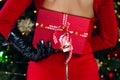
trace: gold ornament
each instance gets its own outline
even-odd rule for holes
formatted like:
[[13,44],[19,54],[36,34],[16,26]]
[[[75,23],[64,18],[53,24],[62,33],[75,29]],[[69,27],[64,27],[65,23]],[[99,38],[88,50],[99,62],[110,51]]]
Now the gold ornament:
[[[22,34],[22,35],[27,35],[34,30],[33,29],[34,24],[30,18],[25,18],[27,19],[22,19],[19,21],[17,27],[18,25],[18,28]],[[25,34],[23,34],[23,33],[24,33]]]

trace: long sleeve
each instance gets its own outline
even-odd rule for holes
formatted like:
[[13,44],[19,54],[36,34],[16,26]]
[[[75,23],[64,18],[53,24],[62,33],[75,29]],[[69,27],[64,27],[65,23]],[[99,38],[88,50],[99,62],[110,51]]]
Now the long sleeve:
[[92,36],[91,43],[91,44],[93,51],[97,51],[113,47],[116,45],[118,36],[118,31],[117,22],[115,14],[113,0],[100,0],[102,1],[98,11],[97,14],[98,24],[99,34]]
[[7,0],[7,1],[3,7],[0,12],[0,33],[2,33],[5,38],[7,37],[12,28],[16,21],[25,10],[30,4],[31,4],[32,0]]

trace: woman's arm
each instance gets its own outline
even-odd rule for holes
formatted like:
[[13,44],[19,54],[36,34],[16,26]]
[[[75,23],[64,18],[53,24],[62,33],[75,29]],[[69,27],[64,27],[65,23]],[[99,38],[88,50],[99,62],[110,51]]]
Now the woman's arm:
[[2,46],[4,47],[9,44],[13,45],[14,47],[24,55],[31,60],[35,61],[39,61],[39,60],[44,58],[48,56],[53,53],[57,53],[58,50],[53,49],[51,43],[48,41],[46,46],[42,39],[37,45],[37,49],[32,46],[33,45],[29,43],[29,44],[25,41],[24,40],[22,37],[22,36],[19,30],[15,29],[16,27],[12,29],[12,28],[14,25],[16,21],[19,17],[25,10],[30,4],[33,1],[31,0],[7,0],[6,4],[4,6],[0,12],[0,31],[4,36],[5,38],[6,36],[6,39]]
[[99,34],[92,36],[91,43],[91,44],[93,51],[96,51],[106,49],[112,47],[114,47],[116,45],[118,36],[118,30],[116,18],[114,8],[113,0],[101,0],[102,2],[97,13],[98,24],[99,30],[100,28],[99,32],[100,30]]
[[16,21],[25,10],[30,4],[31,4],[32,0],[7,0],[7,1],[3,7],[0,12],[0,33],[2,33],[3,34],[5,38],[7,38],[9,33],[10,33],[11,30]]

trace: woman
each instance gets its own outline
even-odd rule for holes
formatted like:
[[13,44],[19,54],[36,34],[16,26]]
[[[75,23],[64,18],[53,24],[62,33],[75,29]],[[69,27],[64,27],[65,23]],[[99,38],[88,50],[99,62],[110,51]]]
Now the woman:
[[[33,61],[30,61],[29,63],[27,75],[27,80],[79,80],[99,80],[98,67],[95,59],[93,53],[95,51],[101,50],[115,46],[117,41],[117,26],[116,19],[114,11],[113,0],[63,0],[34,0],[38,12],[37,15],[38,16],[37,20],[33,44],[36,49],[36,45],[42,38],[46,41],[50,40],[52,43],[53,47],[57,49],[58,47],[62,46],[62,48],[63,52],[59,52],[58,54],[53,54],[48,57],[37,62]],[[30,4],[33,0],[19,0],[21,1],[13,0],[8,0],[5,5],[2,9],[0,13],[0,31],[7,39],[7,36],[15,22],[18,18]],[[99,30],[98,34],[92,35],[94,23],[97,21],[97,25]],[[73,34],[76,29],[79,31],[75,33],[75,35],[74,34]],[[53,37],[53,42],[51,39],[51,34]],[[77,37],[74,36],[79,34],[79,36]],[[40,34],[45,34],[43,35],[38,35]],[[6,31],[3,29],[7,29]]]

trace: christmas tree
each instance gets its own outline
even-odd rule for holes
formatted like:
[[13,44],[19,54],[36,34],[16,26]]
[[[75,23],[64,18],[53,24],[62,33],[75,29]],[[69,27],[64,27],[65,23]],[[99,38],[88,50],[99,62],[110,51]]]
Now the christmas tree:
[[[0,80],[26,80],[26,73],[29,59],[24,56],[11,45],[10,45],[3,47],[1,46],[2,44],[5,40],[3,36],[1,34],[0,36]],[[101,51],[94,53],[97,61],[98,63],[100,75],[101,80],[120,80],[120,1],[118,0],[114,0],[114,5],[115,11],[119,26],[118,25],[119,33],[119,37],[118,42],[116,46],[116,47]],[[16,25],[19,29],[25,40],[29,41],[27,42],[32,42],[32,38],[33,36],[35,23],[36,17],[36,10],[33,3],[27,9],[21,16],[18,20],[16,24]],[[5,4],[6,0],[0,0],[0,10],[4,4]]]

